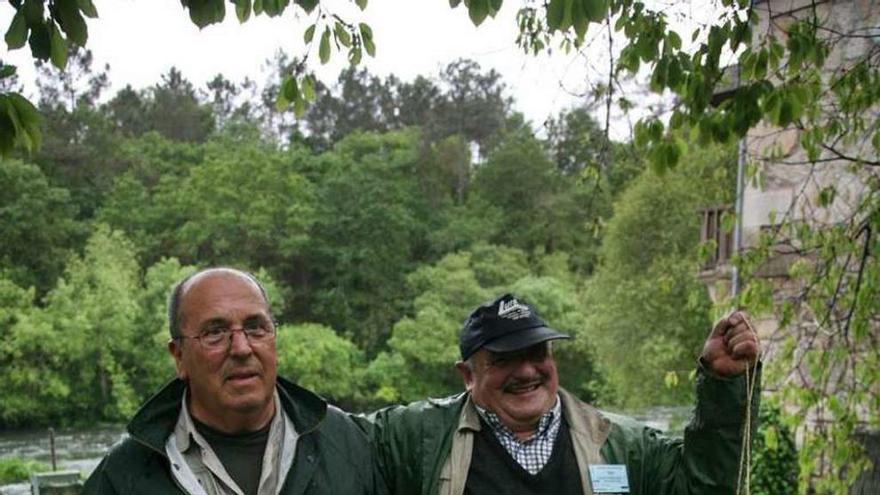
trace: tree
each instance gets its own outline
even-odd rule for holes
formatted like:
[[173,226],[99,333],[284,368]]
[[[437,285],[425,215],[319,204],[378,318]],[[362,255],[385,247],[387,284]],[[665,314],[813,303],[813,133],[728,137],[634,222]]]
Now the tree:
[[50,289],[62,271],[64,262],[70,250],[78,246],[85,236],[84,225],[77,221],[78,210],[66,189],[52,185],[38,167],[15,160],[0,161],[0,190],[5,191],[0,200],[0,231],[4,240],[0,249],[0,276],[24,287],[35,287],[40,296]]
[[440,77],[444,91],[442,99],[438,102],[432,130],[439,138],[451,135],[460,135],[469,142],[477,143],[482,153],[486,154],[489,140],[503,129],[511,104],[511,99],[503,95],[505,88],[500,75],[493,70],[483,73],[478,63],[471,60],[460,59],[449,64],[443,71]]
[[37,85],[40,92],[39,108],[44,117],[41,128],[43,143],[41,148],[27,158],[39,165],[50,179],[68,189],[83,219],[91,217],[109,188],[113,178],[119,171],[113,160],[114,150],[119,144],[108,120],[98,111],[97,101],[109,85],[109,66],[95,69],[91,51],[74,47],[68,49],[68,63],[62,72],[38,61]]
[[[673,385],[685,383],[712,323],[710,318],[711,304],[705,286],[694,277],[699,265],[699,216],[695,213],[701,205],[723,203],[730,195],[732,153],[722,148],[702,149],[694,148],[686,156],[680,169],[660,175],[647,168],[617,199],[602,242],[599,266],[594,277],[587,283],[586,295],[588,340],[595,342],[599,366],[607,380],[608,388],[602,395],[608,402],[632,408],[661,404],[689,403],[693,400],[691,387]],[[726,174],[716,174],[717,162],[727,162]],[[658,220],[657,211],[663,211],[662,219]]]
[[86,246],[84,255],[71,257],[59,282],[46,297],[46,308],[32,310],[21,314],[4,339],[3,352],[9,362],[2,369],[5,393],[4,420],[13,424],[23,422],[66,424],[79,418],[119,420],[131,416],[141,399],[132,386],[131,378],[139,372],[140,363],[132,360],[132,351],[137,348],[140,337],[134,318],[137,314],[138,266],[131,247],[119,232],[112,232],[105,226],[98,226]]
[[202,104],[192,84],[184,77],[180,71],[172,67],[167,74],[162,76],[162,82],[151,88],[145,118],[148,123],[147,128],[158,132],[169,139],[194,142],[204,142],[214,127],[214,118],[210,107]]
[[394,95],[388,81],[382,81],[379,77],[372,75],[365,69],[351,67],[341,71],[333,92],[321,85],[317,88],[315,101],[309,107],[304,116],[304,120],[309,131],[309,137],[316,151],[324,151],[343,138],[357,130],[368,132],[380,132],[388,130],[393,116]]
[[567,111],[563,111],[555,118],[549,119],[545,124],[550,152],[560,171],[566,174],[581,174],[587,169],[600,171],[613,164],[609,161],[611,144],[596,121],[592,116],[587,108],[582,106]]
[[[513,248],[480,244],[470,250],[446,255],[434,265],[420,267],[407,278],[407,284],[415,295],[410,314],[395,323],[388,343],[389,351],[381,353],[370,363],[366,376],[373,389],[374,398],[384,401],[409,401],[454,393],[462,390],[462,380],[452,365],[461,358],[457,344],[461,323],[470,310],[485,301],[511,290],[537,306],[547,321],[556,328],[577,335],[582,333],[584,308],[580,305],[577,290],[568,280],[570,273],[565,263],[559,264],[547,259],[547,263],[530,264],[525,253]],[[593,397],[602,379],[594,373],[590,344],[584,341],[579,347],[567,347],[568,343],[559,345],[557,355],[560,360],[560,380],[563,385],[589,399]]]
[[363,352],[350,341],[339,336],[331,328],[318,324],[305,323],[293,325],[283,325],[278,328],[277,345],[279,375],[295,381],[296,383],[332,400],[337,404],[349,407],[357,402],[361,394],[362,382],[361,378],[365,368]]
[[549,158],[542,144],[527,131],[522,129],[505,134],[475,174],[473,192],[501,212],[503,217],[491,242],[517,247],[529,252],[553,253],[561,250],[576,257],[570,261],[581,270],[589,274],[595,261],[595,253],[598,243],[591,224],[610,213],[610,199],[591,181],[581,181],[576,177],[565,176]]
[[415,131],[401,131],[380,135],[354,133],[339,143],[334,151],[324,158],[325,169],[317,180],[316,203],[320,205],[311,234],[312,241],[308,250],[310,302],[303,308],[310,320],[326,324],[348,336],[368,352],[374,352],[386,338],[391,324],[401,312],[404,277],[426,253],[427,236],[439,212],[431,211],[420,190],[415,175],[419,136]]
[[177,210],[175,217],[180,220],[174,232],[175,251],[182,261],[210,264],[236,264],[274,267],[277,275],[288,274],[309,238],[309,231],[315,218],[314,192],[311,184],[296,172],[295,162],[307,159],[302,153],[286,156],[270,144],[243,138],[240,142],[236,136],[223,135],[206,146],[204,162],[189,170],[187,177],[178,183],[166,181],[157,193],[156,205]]

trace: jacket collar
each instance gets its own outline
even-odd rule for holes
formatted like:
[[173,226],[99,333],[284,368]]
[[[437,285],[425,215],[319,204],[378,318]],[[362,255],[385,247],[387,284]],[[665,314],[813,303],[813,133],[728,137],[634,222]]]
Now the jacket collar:
[[606,418],[596,409],[590,405],[580,400],[565,390],[560,387],[559,394],[562,404],[563,417],[567,420],[569,429],[576,434],[588,436],[591,440],[593,445],[600,446],[604,444],[610,432],[611,426],[610,420]]
[[[569,429],[579,434],[590,436],[594,444],[602,445],[607,438],[611,427],[610,421],[606,418],[596,409],[590,405],[580,400],[561,387],[558,389],[559,399],[562,404],[562,414],[568,423]],[[455,402],[464,402],[457,426],[457,431],[467,430],[480,431],[481,425],[478,412],[470,394],[465,393],[451,399]]]
[[[165,441],[173,432],[179,416],[187,383],[179,379],[173,379],[143,405],[128,424],[128,432],[133,438],[163,455]],[[279,376],[276,382],[276,387],[282,408],[291,420],[297,433],[302,436],[314,431],[323,420],[327,411],[327,403],[315,394]]]

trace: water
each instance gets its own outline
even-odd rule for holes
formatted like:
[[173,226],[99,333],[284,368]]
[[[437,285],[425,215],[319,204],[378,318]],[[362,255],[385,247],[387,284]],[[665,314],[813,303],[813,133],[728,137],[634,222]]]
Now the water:
[[[57,470],[78,470],[86,477],[91,473],[111,446],[123,437],[124,431],[123,426],[55,431],[55,438]],[[48,430],[0,432],[0,458],[14,457],[38,460],[51,466],[50,440]],[[29,482],[0,486],[0,495],[23,495],[31,493]]]
[[630,413],[624,413],[642,422],[651,427],[659,430],[670,436],[682,436],[685,427],[691,416],[693,408],[690,406],[656,406],[642,412]]

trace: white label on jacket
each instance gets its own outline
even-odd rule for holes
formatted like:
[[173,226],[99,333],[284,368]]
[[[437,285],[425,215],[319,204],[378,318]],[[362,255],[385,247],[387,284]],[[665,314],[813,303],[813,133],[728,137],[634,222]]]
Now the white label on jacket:
[[601,465],[590,465],[589,468],[590,479],[593,492],[597,494],[618,493],[629,493],[629,487],[626,466],[622,464],[603,464]]

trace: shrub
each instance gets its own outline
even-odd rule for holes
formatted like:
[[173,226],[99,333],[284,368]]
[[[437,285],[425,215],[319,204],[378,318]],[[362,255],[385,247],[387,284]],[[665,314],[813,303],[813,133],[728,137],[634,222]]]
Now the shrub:
[[51,467],[37,460],[12,457],[0,459],[0,484],[5,484],[25,481],[30,478],[31,473],[45,471],[49,471]]
[[769,404],[762,404],[759,413],[759,425],[753,447],[752,457],[751,488],[751,493],[755,495],[792,495],[798,492],[798,460],[792,434],[788,427],[782,422],[780,412],[776,406]]

